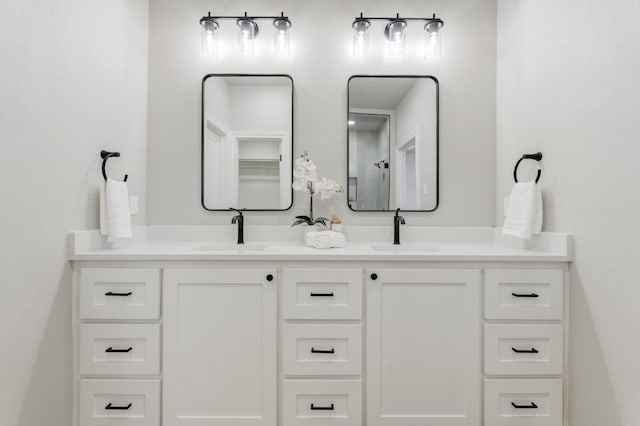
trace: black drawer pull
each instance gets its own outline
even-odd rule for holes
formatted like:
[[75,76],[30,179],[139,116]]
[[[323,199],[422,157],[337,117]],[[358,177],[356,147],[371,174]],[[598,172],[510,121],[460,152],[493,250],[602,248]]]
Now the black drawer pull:
[[527,353],[536,354],[540,352],[537,349],[533,348],[525,350],[521,349],[517,349],[512,347],[512,351],[516,353]]
[[514,297],[521,298],[538,298],[539,296],[539,295],[535,293],[525,294],[516,293],[512,293],[513,298]]
[[126,349],[115,349],[112,347],[110,347],[106,349],[105,352],[110,353],[126,353],[130,352],[133,348],[134,347],[129,347]]
[[519,409],[536,409],[539,407],[533,402],[531,402],[530,405],[519,405],[513,402],[511,402],[511,404],[514,408]]
[[371,280],[377,280],[378,276],[376,273],[372,273],[370,276]]
[[272,274],[268,274],[266,277],[267,281],[271,282],[274,278]]
[[317,293],[311,292],[310,295],[312,297],[333,297],[334,295],[334,293],[333,292],[327,293]]
[[311,402],[310,409],[313,410],[320,410],[333,411],[334,409],[334,405],[333,403],[328,406],[316,406],[312,403]]
[[132,292],[123,293],[119,293],[110,291],[105,293],[105,296],[117,296],[126,297],[132,295]]
[[335,350],[336,349],[332,348],[329,350],[322,350],[316,349],[312,347],[311,349],[311,353],[328,354],[335,354]]
[[128,410],[132,407],[132,403],[130,403],[126,406],[115,406],[110,403],[105,407],[105,410]]

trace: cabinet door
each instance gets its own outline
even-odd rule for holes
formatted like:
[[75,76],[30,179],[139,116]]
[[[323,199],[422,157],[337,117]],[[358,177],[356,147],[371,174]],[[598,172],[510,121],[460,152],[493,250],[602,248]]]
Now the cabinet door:
[[481,352],[480,283],[478,270],[390,269],[368,271],[367,295],[367,426],[480,426]]
[[163,391],[163,426],[276,426],[276,341],[277,304],[275,272],[267,270],[164,270],[164,331],[163,350],[164,368]]

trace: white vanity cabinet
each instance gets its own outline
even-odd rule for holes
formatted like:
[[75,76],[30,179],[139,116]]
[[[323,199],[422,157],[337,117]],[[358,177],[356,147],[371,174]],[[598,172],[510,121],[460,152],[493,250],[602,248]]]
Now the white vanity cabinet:
[[277,352],[277,310],[276,271],[268,269],[225,270],[221,269],[165,269],[163,275],[164,327],[163,426],[276,426]]
[[261,260],[257,255],[250,259],[216,259],[74,260],[75,400],[74,426],[565,426],[567,314],[567,262],[558,261],[460,261],[371,259],[291,260],[285,256]]
[[480,424],[481,349],[480,308],[480,270],[454,269],[382,269],[375,268],[367,270],[367,426],[476,426]]

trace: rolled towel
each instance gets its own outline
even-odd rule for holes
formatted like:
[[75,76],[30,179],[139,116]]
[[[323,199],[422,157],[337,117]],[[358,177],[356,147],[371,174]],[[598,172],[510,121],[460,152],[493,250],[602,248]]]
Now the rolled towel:
[[541,192],[539,187],[534,181],[515,183],[508,201],[503,228],[503,234],[518,237],[523,239],[530,240],[533,234],[537,234],[541,232],[543,215],[542,198]]
[[[127,183],[116,181],[108,178],[104,190],[104,199],[101,192],[101,211],[106,212],[106,229],[108,237],[108,241],[112,243],[119,240],[132,238],[132,229],[130,216],[129,197]],[[101,231],[103,231],[103,221],[101,217]]]
[[316,248],[320,249],[337,248],[341,248],[346,246],[346,240],[344,234],[340,232],[330,231],[318,231],[316,232],[307,232],[305,239],[305,245]]

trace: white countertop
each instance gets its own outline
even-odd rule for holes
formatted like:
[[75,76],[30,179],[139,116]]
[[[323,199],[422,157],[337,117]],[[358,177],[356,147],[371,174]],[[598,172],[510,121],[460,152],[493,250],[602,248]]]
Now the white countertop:
[[[261,250],[226,249],[200,250],[207,244],[232,244],[235,240],[235,226],[151,226],[134,228],[134,239],[124,247],[113,249],[96,230],[71,232],[69,236],[69,261],[110,261],[195,260],[252,261],[427,261],[550,261],[565,262],[573,260],[572,238],[569,234],[557,233],[543,233],[526,242],[503,237],[499,229],[475,227],[402,227],[402,251],[376,251],[372,246],[390,245],[392,230],[388,227],[345,227],[344,231],[347,238],[346,248],[318,249],[302,245],[301,229],[278,226],[254,226],[245,228],[245,240],[249,246],[259,244],[266,246]],[[431,249],[422,251],[404,251],[410,246]]]

